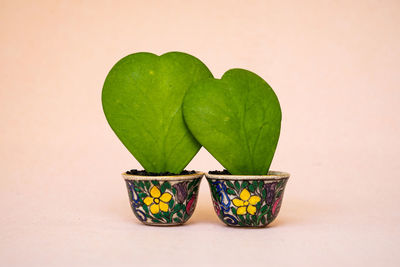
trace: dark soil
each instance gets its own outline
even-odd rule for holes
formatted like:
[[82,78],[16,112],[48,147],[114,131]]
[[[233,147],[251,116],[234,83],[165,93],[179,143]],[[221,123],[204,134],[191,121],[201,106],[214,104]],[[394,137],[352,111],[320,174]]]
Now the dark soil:
[[186,170],[184,170],[178,174],[168,172],[154,173],[143,170],[132,169],[132,170],[126,172],[126,173],[131,175],[148,176],[168,176],[181,175],[185,175],[194,174],[197,172],[193,170],[190,171]]
[[221,175],[231,175],[230,171],[229,173],[225,168],[223,171],[217,171],[219,170],[212,171],[207,172],[210,174]]

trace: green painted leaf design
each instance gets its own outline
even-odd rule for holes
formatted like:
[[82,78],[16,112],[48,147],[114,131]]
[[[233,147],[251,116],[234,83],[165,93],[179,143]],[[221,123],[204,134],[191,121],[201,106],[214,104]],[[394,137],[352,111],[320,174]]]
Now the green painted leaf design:
[[171,188],[171,184],[169,182],[165,182],[165,188],[170,190]]
[[255,190],[255,186],[254,188],[253,184],[250,184],[248,187],[249,191],[253,193]]
[[139,187],[135,186],[135,190],[137,194],[138,193],[139,195],[139,193],[143,193],[143,190]]
[[172,209],[174,205],[174,199],[172,198],[168,204],[170,209]]
[[279,138],[281,123],[281,109],[278,99],[273,90],[261,77],[249,71],[241,69],[231,69],[225,73],[221,79],[208,79],[197,83],[189,89],[185,97],[183,107],[184,118],[191,132],[200,143],[232,174],[262,175],[268,172]]
[[153,214],[154,217],[161,220],[162,218],[161,213],[160,213]]
[[255,225],[259,224],[257,222],[257,216],[256,215],[252,215],[251,218],[253,224]]
[[262,190],[262,198],[265,199],[266,197],[266,190]]
[[142,206],[144,211],[145,211],[146,214],[149,214],[149,210],[148,206],[144,204],[143,206]]
[[189,190],[198,182],[196,179],[192,181],[188,184],[188,190]]
[[268,205],[264,205],[261,209],[260,212],[262,213],[266,212],[267,208],[268,210]]
[[238,181],[235,181],[234,184],[236,190],[239,191],[240,191],[240,185]]
[[158,183],[160,182],[156,180],[152,180],[151,183],[156,186],[157,186],[161,185]]
[[261,220],[261,224],[265,224],[266,222],[265,216],[262,216]]
[[261,181],[259,181],[258,184],[259,190],[261,191],[264,185],[265,184]]
[[163,193],[167,190],[165,189],[171,189],[171,186],[169,182],[165,182],[161,185],[161,189],[160,187],[162,193]]
[[150,182],[149,181],[145,181],[144,183],[147,190],[151,189],[150,188]]
[[162,216],[166,221],[168,223],[172,222],[171,221],[170,215],[169,212],[161,212]]
[[234,185],[231,183],[233,182],[227,181],[226,182],[227,187],[234,189]]
[[187,220],[190,216],[185,212],[183,218],[183,220]]
[[235,207],[231,207],[232,213],[235,215],[237,215],[237,209]]
[[246,187],[250,184],[246,181],[244,181],[243,183],[242,181],[241,188],[242,189],[246,188]]
[[185,93],[192,84],[201,80],[212,77],[211,73],[201,61],[190,55],[179,52],[171,52],[159,56],[149,53],[137,53],[126,56],[116,63],[108,74],[103,87],[102,96],[103,109],[108,122],[120,140],[145,169],[150,172],[165,172],[180,173],[202,146],[196,141],[188,130],[183,119],[181,106]]
[[236,195],[236,192],[230,188],[227,188],[227,193],[230,195]]
[[179,211],[184,208],[184,205],[182,204],[176,204],[174,208],[175,213],[176,212]]
[[140,193],[137,195],[141,198],[143,198],[147,197],[147,194],[146,193]]
[[250,183],[256,188],[254,189],[256,189],[258,185],[258,181],[254,181]]
[[196,186],[190,191],[193,192],[197,192],[198,190],[198,186]]

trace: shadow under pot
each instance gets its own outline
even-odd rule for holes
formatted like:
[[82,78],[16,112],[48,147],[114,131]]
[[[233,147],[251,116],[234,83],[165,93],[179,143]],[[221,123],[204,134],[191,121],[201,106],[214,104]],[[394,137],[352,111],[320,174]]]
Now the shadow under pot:
[[278,215],[283,199],[285,187],[290,175],[284,172],[271,171],[266,175],[237,175],[205,174],[210,187],[214,209],[219,219],[229,226],[254,227],[264,227],[271,223]]
[[166,226],[180,225],[186,222],[193,214],[197,201],[201,179],[205,173],[199,172],[193,174],[169,176],[149,176],[135,175],[124,173],[122,175],[126,183],[131,207],[136,217],[143,223],[147,225]]

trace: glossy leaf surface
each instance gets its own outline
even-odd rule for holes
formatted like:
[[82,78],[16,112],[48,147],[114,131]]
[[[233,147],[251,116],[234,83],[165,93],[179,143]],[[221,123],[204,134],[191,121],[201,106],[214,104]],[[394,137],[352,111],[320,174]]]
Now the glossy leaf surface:
[[281,123],[281,108],[277,97],[271,87],[259,76],[249,71],[241,69],[233,69],[226,72],[221,79],[208,79],[197,83],[187,92],[184,102],[184,115],[186,123],[194,136],[231,174],[254,175],[262,175],[267,174],[279,139]]
[[185,93],[192,84],[202,79],[212,77],[211,73],[201,61],[190,55],[179,52],[171,52],[159,56],[149,53],[137,53],[126,56],[114,65],[107,77],[103,87],[102,98],[103,110],[111,127],[121,141],[145,169],[149,172],[163,172],[180,173],[195,155],[201,146],[188,130],[184,122],[182,112],[182,103]]

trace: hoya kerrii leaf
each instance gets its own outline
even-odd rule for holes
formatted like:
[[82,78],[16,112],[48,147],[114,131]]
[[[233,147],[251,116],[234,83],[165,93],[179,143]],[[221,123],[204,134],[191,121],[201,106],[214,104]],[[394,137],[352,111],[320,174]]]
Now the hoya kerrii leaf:
[[141,52],[129,55],[123,58],[115,64],[107,76],[103,87],[102,96],[103,109],[108,122],[115,133],[124,145],[147,171],[156,173],[163,172],[180,173],[196,154],[201,146],[188,130],[184,122],[182,112],[182,103],[185,93],[191,85],[203,79],[212,77],[211,72],[200,60],[188,54],[179,52],[170,52],[160,56],[150,53]]
[[279,139],[281,123],[281,109],[278,99],[273,90],[263,79],[254,73],[241,69],[231,69],[225,73],[221,79],[209,79],[201,81],[192,86],[185,96],[183,108],[185,121],[193,135],[231,174],[244,175],[264,175],[268,172]]

